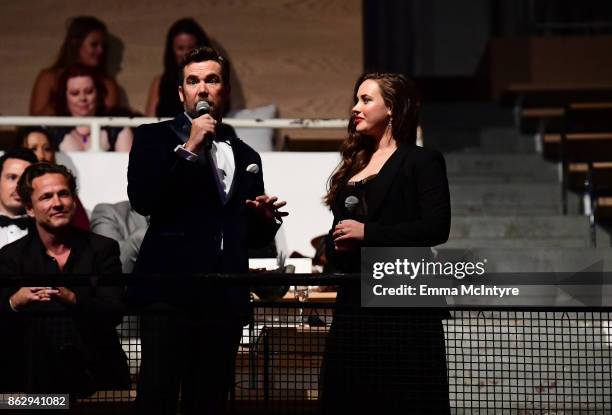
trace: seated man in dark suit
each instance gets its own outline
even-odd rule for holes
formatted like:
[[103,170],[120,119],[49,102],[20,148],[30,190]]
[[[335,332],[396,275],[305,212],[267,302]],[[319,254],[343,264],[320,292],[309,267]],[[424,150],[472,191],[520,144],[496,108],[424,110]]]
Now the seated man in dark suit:
[[[27,234],[29,221],[17,192],[17,181],[27,166],[37,162],[36,156],[31,150],[19,148],[6,151],[0,158],[0,248],[19,239]],[[5,340],[0,342],[0,392],[16,391],[23,389],[23,383],[20,377],[22,371],[18,363],[22,354],[21,327],[10,319],[0,319],[0,332],[5,334]]]
[[75,211],[76,180],[65,167],[46,163],[36,163],[25,169],[18,183],[18,192],[29,216],[35,220],[28,235],[4,247],[0,252],[0,277],[13,277],[49,275],[48,282],[40,287],[3,288],[0,297],[0,314],[3,319],[13,318],[23,324],[26,358],[23,363],[25,378],[25,391],[35,393],[69,393],[73,396],[85,396],[101,389],[126,388],[129,383],[129,374],[125,355],[119,343],[115,327],[121,320],[123,287],[98,285],[93,277],[88,285],[63,286],[53,281],[61,276],[65,282],[67,274],[80,274],[98,277],[121,273],[118,244],[111,239],[75,228],[71,224]]

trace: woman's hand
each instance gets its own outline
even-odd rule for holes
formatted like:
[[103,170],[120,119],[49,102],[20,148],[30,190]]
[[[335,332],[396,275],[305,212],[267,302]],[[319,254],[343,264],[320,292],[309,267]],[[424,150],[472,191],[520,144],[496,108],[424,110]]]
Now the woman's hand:
[[360,245],[360,243],[364,238],[364,224],[354,220],[343,220],[339,222],[334,229],[333,234],[334,244],[336,251],[349,251],[357,249]]

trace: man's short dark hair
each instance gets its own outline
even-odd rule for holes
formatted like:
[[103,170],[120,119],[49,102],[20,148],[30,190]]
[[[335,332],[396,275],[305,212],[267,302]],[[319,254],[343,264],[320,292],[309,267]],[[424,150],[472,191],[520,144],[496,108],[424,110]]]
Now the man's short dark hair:
[[32,150],[24,148],[15,148],[5,151],[4,153],[0,158],[0,176],[3,170],[4,164],[8,159],[18,159],[32,163],[36,163],[38,161],[36,155]]
[[62,165],[53,164],[45,162],[37,162],[27,167],[24,171],[19,180],[17,187],[17,191],[24,205],[29,207],[32,206],[31,198],[33,191],[32,182],[35,179],[46,174],[59,174],[63,176],[67,179],[69,188],[72,194],[76,196],[76,178],[69,169]]
[[220,55],[216,50],[210,47],[204,46],[195,49],[186,54],[182,61],[180,63],[178,69],[178,76],[179,86],[182,86],[184,81],[184,68],[188,65],[195,62],[214,61],[220,64],[222,80],[226,87],[230,85],[230,66],[228,60]]

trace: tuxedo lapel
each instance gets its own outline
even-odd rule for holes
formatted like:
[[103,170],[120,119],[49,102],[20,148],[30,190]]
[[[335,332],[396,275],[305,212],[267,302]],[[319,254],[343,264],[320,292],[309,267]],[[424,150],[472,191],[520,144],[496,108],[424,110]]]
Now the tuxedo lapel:
[[[204,151],[200,154],[200,158],[195,163],[199,164],[205,172],[205,176],[204,180],[208,182],[210,188],[215,189],[216,199],[221,205],[222,203],[221,196],[219,195],[216,174],[214,170],[214,163],[212,163],[210,151]],[[189,139],[191,128],[191,121],[183,112],[171,121],[170,126],[172,130],[182,143],[186,143]]]
[[188,140],[190,132],[191,126],[191,122],[184,113],[180,114],[171,121],[170,127],[181,140],[184,144]]
[[383,166],[377,175],[375,180],[375,184],[369,192],[367,203],[368,207],[367,220],[375,217],[382,206],[387,194],[390,190],[392,183],[399,174],[399,170],[407,154],[412,150],[412,146],[405,144],[398,147]]

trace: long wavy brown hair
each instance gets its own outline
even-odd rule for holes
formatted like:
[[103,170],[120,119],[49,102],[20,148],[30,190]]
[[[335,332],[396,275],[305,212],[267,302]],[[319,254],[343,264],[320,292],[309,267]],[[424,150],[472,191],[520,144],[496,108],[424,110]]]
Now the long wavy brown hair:
[[[100,31],[106,40],[108,35],[108,31],[105,24],[98,19],[92,16],[77,16],[69,20],[66,35],[62,44],[56,62],[50,67],[54,69],[63,69],[71,65],[79,62],[79,51],[86,37],[91,33],[95,31]],[[104,53],[101,60],[100,65],[97,69],[101,75],[106,76],[106,61],[107,57],[105,44]]]
[[[375,80],[380,88],[385,105],[391,109],[391,133],[398,147],[402,145],[416,145],[417,131],[419,120],[420,104],[414,84],[409,78],[401,74],[391,73],[381,73],[376,72],[363,74],[355,83],[353,94],[353,104],[357,103],[357,93],[360,86],[366,80]],[[357,133],[355,129],[354,115],[351,113],[348,126],[348,135],[342,144],[340,150],[342,159],[328,180],[328,191],[324,199],[326,205],[331,206],[341,188],[352,177],[366,167],[376,149],[377,142],[371,137]]]

